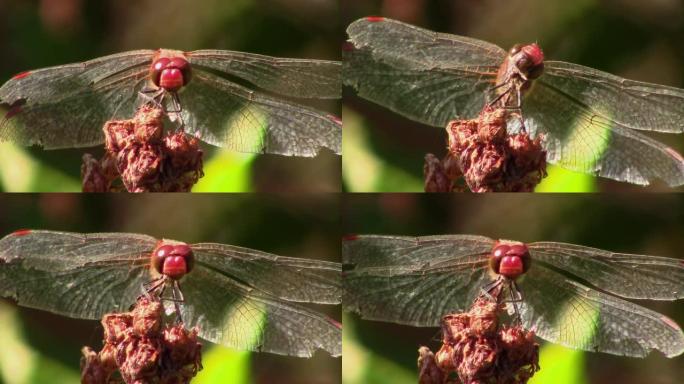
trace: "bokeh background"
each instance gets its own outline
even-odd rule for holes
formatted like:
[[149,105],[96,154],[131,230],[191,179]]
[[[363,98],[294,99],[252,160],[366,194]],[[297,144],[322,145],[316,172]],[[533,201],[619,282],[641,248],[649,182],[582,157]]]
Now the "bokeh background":
[[[0,237],[20,228],[31,228],[83,232],[111,231],[140,233],[189,243],[214,242],[242,246],[286,256],[334,261],[339,261],[340,250],[339,203],[336,195],[326,194],[302,197],[257,194],[203,195],[109,195],[51,194],[35,195],[1,194],[0,202]],[[101,346],[102,328],[98,320],[77,320],[34,309],[20,307],[0,297],[0,383],[13,384],[46,383],[75,383],[80,381],[80,349],[87,345],[99,350]],[[208,342],[203,342],[203,369],[192,383],[293,383],[335,384],[341,381],[341,358],[332,358],[324,352],[318,352],[310,359],[231,350]],[[341,306],[319,305],[306,306],[319,311],[341,322]]]
[[[208,49],[228,49],[284,57],[339,60],[342,34],[337,0],[203,0],[199,2],[184,0],[99,1],[77,0],[0,0],[0,83],[22,71],[83,61],[127,50],[166,48],[185,50]],[[264,190],[313,191],[336,191],[340,189],[341,158],[326,150],[315,158],[299,158],[270,155],[239,154],[204,144],[205,176],[192,191],[260,191]],[[80,167],[82,153],[91,153],[99,158],[103,152],[102,147],[47,151],[36,148],[23,148],[0,142],[0,191],[80,191]],[[339,116],[341,112],[339,100],[303,103],[322,109]]]
[[[456,195],[396,194],[353,194],[346,197],[343,208],[343,230],[349,234],[389,234],[413,236],[447,234],[474,234],[526,242],[543,241],[567,242],[619,252],[655,255],[684,259],[684,196],[672,194],[491,194],[483,195],[461,194]],[[435,351],[439,348],[440,333],[438,328],[419,328],[383,322],[361,320],[357,315],[345,312],[343,316],[343,384],[373,384],[378,383],[413,384],[417,382],[417,349],[424,344]],[[657,351],[642,359],[577,351],[542,341],[540,360],[541,369],[529,383],[534,384],[595,384],[681,383],[684,376],[684,354],[670,360]],[[684,327],[684,299],[675,302],[638,300],[634,302],[666,315]]]
[[[542,48],[547,59],[577,63],[631,79],[684,88],[684,3],[677,0],[645,1],[633,0],[586,0],[564,1],[529,0],[344,0],[341,11],[344,26],[363,16],[378,15],[393,18],[435,31],[468,36],[494,43],[507,50],[515,44],[537,42]],[[343,116],[345,128],[343,146],[343,166],[344,188],[351,191],[422,192],[423,188],[422,169],[426,152],[442,158],[445,154],[446,136],[444,130],[414,122],[377,105],[356,97],[352,89],[344,87]],[[537,191],[654,191],[671,190],[664,182],[645,188],[566,171],[551,165],[548,170],[549,176],[537,187]],[[684,153],[684,136],[658,134],[651,136]]]

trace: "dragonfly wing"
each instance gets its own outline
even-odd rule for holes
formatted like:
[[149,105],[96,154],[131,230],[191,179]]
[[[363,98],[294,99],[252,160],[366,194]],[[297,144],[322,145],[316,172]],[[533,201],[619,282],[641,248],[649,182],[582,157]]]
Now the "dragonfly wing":
[[684,263],[679,259],[642,255],[617,253],[593,248],[570,244],[550,242],[539,242],[528,245],[534,262],[541,261],[581,279],[600,289],[625,298],[638,299],[673,300],[684,298]]
[[22,145],[39,145],[47,149],[91,146],[102,143],[105,139],[101,129],[107,120],[118,118],[130,118],[134,114],[138,93],[145,85],[149,65],[154,51],[142,50],[113,55],[81,63],[42,69],[17,75],[0,87],[0,104],[5,110],[4,116],[0,119],[0,140],[12,141]]
[[343,248],[342,255],[344,264],[351,264],[357,267],[386,267],[407,265],[412,266],[438,266],[444,263],[449,263],[462,260],[469,260],[474,255],[488,255],[494,245],[494,241],[488,237],[471,235],[442,235],[417,237],[384,235],[353,235],[346,238],[343,242]]
[[263,89],[283,95],[304,98],[323,98],[330,99],[341,98],[341,63],[333,61],[284,58],[279,58],[249,53],[219,50],[202,50],[187,53],[191,65],[204,67],[242,78]]
[[675,151],[659,142],[601,115],[594,113],[590,107],[580,100],[569,101],[562,89],[540,81],[534,86],[524,100],[523,111],[526,126],[533,135],[542,134],[548,161],[574,171],[589,173],[616,180],[642,185],[646,185],[658,179],[662,180],[672,187],[684,184],[684,158]]
[[218,344],[241,350],[264,351],[279,354],[303,357],[311,357],[317,349],[322,349],[334,356],[341,356],[341,325],[321,314],[297,305],[276,298],[258,290],[246,286],[217,270],[198,262],[197,268],[187,275],[181,283],[185,302],[181,307],[184,321],[191,326],[197,326],[201,337]]
[[612,121],[616,124],[628,128],[639,130],[678,133],[684,132],[684,89],[630,80],[591,68],[576,64],[554,61],[546,61],[541,81],[560,90],[569,97],[580,102],[590,108],[592,113]]
[[348,49],[343,51],[343,61],[344,84],[352,87],[358,92],[359,96],[383,106],[403,116],[422,123],[439,127],[445,127],[449,121],[476,116],[485,103],[485,92],[493,85],[497,68],[494,66],[473,68],[468,66],[451,68],[417,69],[404,65],[388,63],[375,57],[368,48]]
[[350,41],[355,48],[343,51],[344,65],[344,82],[358,90],[360,96],[384,106],[408,118],[430,125],[445,127],[450,120],[474,117],[484,106],[486,89],[494,85],[497,71],[507,53],[498,46],[478,40],[460,36],[438,33],[386,18],[363,18],[352,23],[347,29]]
[[345,288],[343,303],[346,309],[359,313],[364,319],[394,322],[417,326],[438,326],[443,316],[452,312],[467,309],[480,293],[485,284],[491,280],[487,272],[487,257],[493,244],[492,240],[483,236],[451,236],[407,237],[385,236],[362,236],[343,242],[343,261],[349,268],[344,271],[343,283]]
[[339,263],[308,259],[285,257],[246,248],[229,245],[210,243],[201,243],[192,246],[196,259],[201,262],[224,274],[231,276],[273,296],[290,301],[330,304],[341,303],[341,267]]
[[395,64],[417,70],[429,70],[450,68],[483,67],[499,67],[508,53],[501,48],[493,44],[471,38],[449,34],[439,33],[387,18],[362,18],[350,24],[347,29],[350,41],[358,48],[368,47],[374,59],[390,64]]
[[523,294],[523,301],[517,304],[520,309],[524,327],[535,331],[537,335],[548,341],[576,349],[636,357],[644,357],[652,350],[659,350],[670,358],[684,352],[684,334],[674,321],[661,314],[613,296],[589,288],[577,282],[569,280],[562,275],[541,266],[535,266],[528,271],[518,284]]
[[282,154],[280,155],[314,157],[323,148],[328,148],[337,154],[341,154],[341,144],[342,130],[341,121],[336,117],[308,107],[270,97],[250,90],[204,71],[195,71],[191,82],[181,90],[180,95],[185,123],[205,142],[240,152]]
[[19,305],[35,308],[77,318],[98,319],[106,313],[128,310],[142,292],[142,284],[151,279],[148,268],[150,252],[154,249],[157,240],[149,236],[117,233],[102,233],[84,234],[48,231],[19,231],[0,239],[0,295],[17,301]]

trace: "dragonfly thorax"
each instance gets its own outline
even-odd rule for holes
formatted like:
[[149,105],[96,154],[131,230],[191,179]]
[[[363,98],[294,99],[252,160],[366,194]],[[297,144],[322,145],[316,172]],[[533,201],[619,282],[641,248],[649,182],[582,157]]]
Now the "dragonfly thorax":
[[521,103],[521,98],[532,86],[533,80],[541,76],[544,70],[544,57],[542,49],[535,43],[526,45],[515,45],[509,52],[504,61],[499,68],[496,79],[496,86],[500,101],[501,106],[506,107],[520,107]]
[[509,279],[515,279],[526,272],[530,268],[531,258],[527,247],[524,243],[500,240],[495,243],[490,255],[489,264],[492,271],[499,275],[503,276]]
[[161,243],[153,252],[151,258],[152,265],[157,272],[170,278],[177,280],[181,278],[192,270],[194,265],[194,255],[191,249],[187,244],[181,243],[175,244]]

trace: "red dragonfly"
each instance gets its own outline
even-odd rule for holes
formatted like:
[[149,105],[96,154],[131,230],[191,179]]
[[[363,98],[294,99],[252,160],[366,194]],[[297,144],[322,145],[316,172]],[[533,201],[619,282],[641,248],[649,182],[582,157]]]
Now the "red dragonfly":
[[[639,132],[648,131],[684,133],[684,89],[629,80],[581,65],[558,61],[545,61],[543,53],[537,44],[517,45],[508,52],[493,44],[471,38],[434,32],[383,17],[368,17],[353,22],[347,29],[350,41],[343,52],[344,66],[344,83],[355,88],[360,96],[416,121],[443,128],[449,121],[477,116],[487,102],[508,108],[522,108],[523,126],[534,137],[542,135],[548,161],[571,170],[642,185],[659,179],[671,186],[684,185],[684,158],[674,150]],[[514,133],[521,129],[520,118],[509,121],[509,132]]]
[[7,111],[0,121],[0,140],[8,140],[24,145],[39,145],[47,149],[93,146],[105,142],[101,127],[110,119],[131,119],[140,103],[153,101],[163,105],[170,118],[181,122],[181,128],[210,144],[241,152],[264,153],[297,156],[314,156],[324,147],[338,154],[341,150],[341,121],[337,117],[297,103],[274,97],[230,80],[238,78],[271,93],[306,99],[332,99],[341,97],[341,63],[331,61],[279,58],[241,52],[210,50],[188,52],[160,49],[124,52],[80,63],[59,66],[20,73],[0,87],[0,105],[7,106]]
[[415,326],[439,326],[443,316],[458,311],[464,311],[484,292],[493,292],[496,285],[504,285],[499,298],[520,321],[524,328],[532,330],[543,339],[576,349],[644,358],[653,348],[672,358],[684,352],[684,333],[674,321],[663,315],[622,299],[674,300],[684,298],[684,262],[678,259],[641,255],[616,253],[578,245],[550,242],[525,243],[468,235],[452,235],[419,237],[377,236],[349,236],[343,243],[344,307],[366,319],[393,322]]
[[76,318],[99,319],[106,313],[127,311],[141,294],[162,294],[166,287],[173,293],[166,303],[174,303],[186,325],[199,327],[199,335],[204,339],[236,349],[268,352],[309,358],[319,348],[334,356],[341,356],[341,325],[328,317],[298,305],[293,302],[336,304],[341,300],[340,264],[332,262],[279,256],[255,250],[230,245],[210,243],[187,244],[171,240],[160,240],[146,235],[125,233],[94,233],[86,234],[37,230],[19,230],[0,239],[0,296],[14,299],[20,305]]

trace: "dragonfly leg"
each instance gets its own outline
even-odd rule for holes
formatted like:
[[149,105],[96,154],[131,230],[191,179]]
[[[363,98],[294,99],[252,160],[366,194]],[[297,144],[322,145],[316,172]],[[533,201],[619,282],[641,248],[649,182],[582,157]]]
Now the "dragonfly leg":
[[509,288],[510,296],[509,302],[513,307],[514,314],[513,317],[513,322],[518,325],[521,325],[522,321],[521,315],[518,307],[517,303],[523,301],[522,292],[518,288],[516,283],[514,280],[510,282]]
[[485,99],[485,104],[492,106],[497,100],[501,98],[501,95],[498,95],[496,99],[494,101],[490,101],[490,93],[493,93],[494,91],[507,85],[507,84],[508,83],[504,82],[499,84],[488,87],[485,92],[485,96],[486,100]]
[[502,278],[498,278],[481,288],[481,296],[485,297],[489,300],[493,302],[500,302],[500,287],[503,282]]
[[514,108],[515,112],[514,112],[516,116],[520,119],[521,132],[526,134],[526,129],[522,112],[522,94],[521,89],[520,87],[516,87],[517,100],[517,104]]
[[500,101],[511,92],[511,88],[509,86],[509,88],[502,92],[493,100],[487,104],[490,107],[494,107],[494,105]]
[[176,279],[173,283],[172,295],[176,313],[176,323],[179,324],[183,323],[182,316],[180,308],[180,303],[184,302],[184,298],[180,286],[180,284]]
[[139,91],[139,94],[143,100],[144,104],[149,104],[147,103],[153,104],[160,108],[163,108],[163,101],[165,92],[162,88],[157,89],[148,87],[145,87]]
[[175,91],[171,93],[171,97],[173,108],[173,110],[168,110],[167,113],[174,113],[178,117],[179,125],[178,130],[183,131],[185,130],[185,126],[183,118],[181,113],[182,111],[182,106],[178,95]]
[[161,297],[161,293],[163,292],[163,286],[165,282],[165,278],[163,276],[143,284],[143,293],[137,298],[139,299],[144,296],[148,297],[148,298],[152,296],[152,294],[159,290],[162,286],[161,292],[157,297]]

